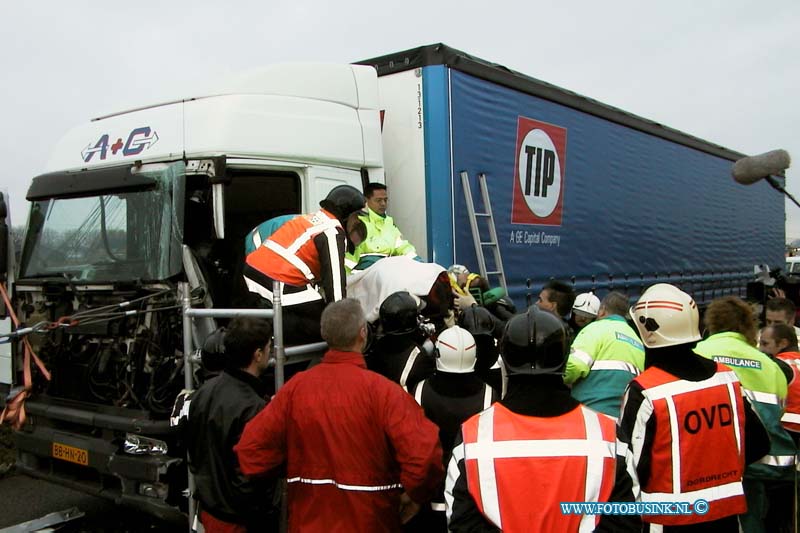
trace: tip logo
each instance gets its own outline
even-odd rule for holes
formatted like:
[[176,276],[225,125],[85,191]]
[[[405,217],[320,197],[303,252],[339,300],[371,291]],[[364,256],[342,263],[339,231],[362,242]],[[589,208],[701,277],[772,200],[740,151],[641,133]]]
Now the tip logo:
[[566,156],[566,129],[553,125],[519,116],[517,130],[515,177],[513,188],[512,223],[517,224],[549,225],[560,226],[562,221],[565,160]]

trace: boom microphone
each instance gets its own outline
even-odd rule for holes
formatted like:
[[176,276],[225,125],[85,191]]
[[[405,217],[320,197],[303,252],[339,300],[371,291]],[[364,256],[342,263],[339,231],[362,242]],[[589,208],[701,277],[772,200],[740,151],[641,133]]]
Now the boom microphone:
[[780,175],[791,165],[791,159],[787,151],[778,149],[760,155],[741,158],[733,164],[732,174],[735,181],[744,185],[750,185],[761,180],[773,175]]
[[781,174],[791,165],[791,158],[786,150],[778,149],[760,155],[742,158],[733,165],[732,174],[735,181],[744,185],[750,185],[760,180],[765,179],[772,188],[782,193],[800,208],[800,203],[782,186],[780,182],[771,176]]

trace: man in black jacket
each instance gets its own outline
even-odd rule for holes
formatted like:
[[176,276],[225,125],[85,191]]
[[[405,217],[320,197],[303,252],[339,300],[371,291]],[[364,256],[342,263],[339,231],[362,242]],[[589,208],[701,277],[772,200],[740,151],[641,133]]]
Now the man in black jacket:
[[271,345],[272,327],[268,320],[238,316],[231,321],[224,338],[226,368],[220,375],[204,383],[191,399],[187,429],[187,446],[189,454],[189,466],[196,479],[195,495],[200,505],[200,519],[207,533],[219,531],[277,531],[277,510],[271,505],[275,481],[249,479],[241,473],[233,447],[238,441],[246,423],[266,405],[264,384],[258,378],[267,367]]
[[554,314],[532,305],[526,313],[513,317],[507,322],[501,345],[502,363],[508,376],[508,388],[504,398],[465,422],[455,440],[445,484],[445,497],[448,529],[453,532],[472,532],[520,531],[531,532],[570,531],[641,531],[641,522],[638,516],[626,516],[614,524],[604,524],[598,516],[566,511],[561,504],[568,502],[607,503],[613,487],[621,493],[617,502],[632,502],[632,481],[625,468],[624,459],[616,454],[615,424],[612,418],[585,407],[572,397],[562,378],[569,350],[567,325]]
[[399,384],[406,390],[410,390],[415,384],[433,374],[435,367],[433,352],[434,347],[420,327],[421,318],[420,313],[426,305],[418,298],[406,291],[399,291],[389,295],[382,303],[379,310],[381,334],[369,349],[369,355],[366,359],[368,368]]
[[[454,442],[462,423],[475,414],[487,408],[495,401],[499,400],[499,393],[483,381],[475,374],[476,358],[476,341],[468,331],[458,326],[454,326],[441,332],[436,343],[436,372],[430,377],[419,382],[414,389],[408,389],[425,412],[426,417],[438,426],[440,442],[443,450],[443,467],[447,468]],[[446,531],[446,522],[444,496],[444,482],[442,482],[438,496],[431,504],[430,509],[424,508],[409,525],[411,530]]]

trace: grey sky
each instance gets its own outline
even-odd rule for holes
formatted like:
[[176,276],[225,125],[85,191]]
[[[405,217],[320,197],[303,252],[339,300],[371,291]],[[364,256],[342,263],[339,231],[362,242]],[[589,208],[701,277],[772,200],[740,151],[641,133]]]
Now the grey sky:
[[[193,94],[216,77],[260,65],[292,61],[351,62],[436,41],[749,155],[783,147],[798,161],[787,173],[789,190],[800,198],[800,136],[794,128],[800,121],[800,38],[800,1],[784,0],[765,3],[730,0],[650,2],[633,1],[481,2],[358,2],[244,1],[100,2],[74,1],[3,2],[0,58],[3,74],[0,95],[2,173],[0,187],[9,189],[15,226],[23,223],[27,208],[23,199],[31,178],[42,171],[53,145],[68,128],[104,113]],[[800,237],[800,208],[787,204],[787,238]]]

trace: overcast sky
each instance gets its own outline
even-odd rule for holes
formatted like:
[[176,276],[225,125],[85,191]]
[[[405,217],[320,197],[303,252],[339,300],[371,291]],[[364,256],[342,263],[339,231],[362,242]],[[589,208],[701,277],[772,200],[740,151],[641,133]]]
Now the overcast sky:
[[[762,2],[675,0],[658,2],[541,1],[416,1],[385,2],[323,1],[166,1],[112,2],[68,1],[5,1],[0,8],[0,63],[3,72],[0,94],[2,172],[0,186],[11,193],[14,225],[23,224],[28,209],[23,199],[31,178],[41,172],[55,143],[69,128],[104,113],[197,93],[196,88],[220,76],[260,65],[291,61],[348,62],[438,42],[749,155],[785,147],[798,162],[787,173],[789,190],[800,198],[800,0]],[[787,203],[787,238],[800,237],[800,208]]]

